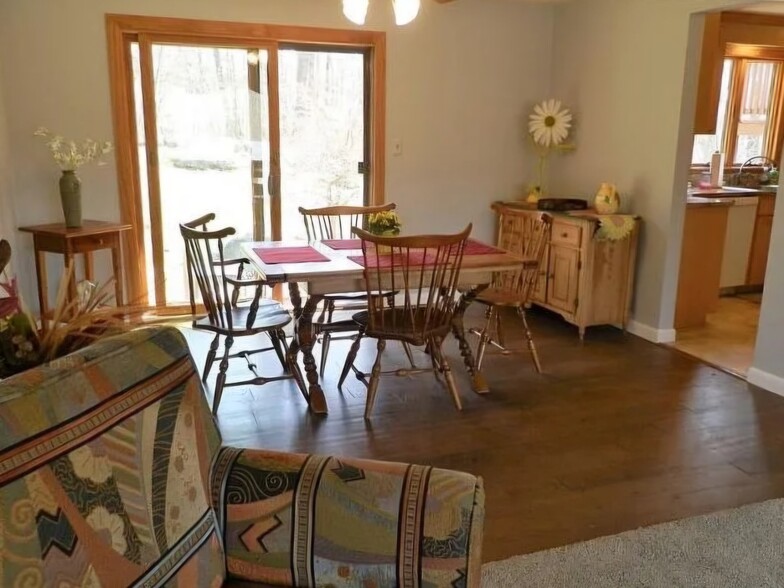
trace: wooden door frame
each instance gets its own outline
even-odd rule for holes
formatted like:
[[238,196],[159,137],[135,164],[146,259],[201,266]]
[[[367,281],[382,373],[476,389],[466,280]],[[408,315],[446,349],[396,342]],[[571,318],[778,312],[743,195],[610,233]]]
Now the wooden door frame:
[[139,180],[140,167],[137,148],[136,115],[132,72],[131,43],[138,42],[140,38],[176,40],[199,45],[230,46],[265,44],[333,45],[363,48],[370,51],[372,67],[370,86],[371,90],[371,123],[370,158],[371,182],[369,199],[372,204],[382,204],[385,200],[386,46],[386,33],[377,31],[335,29],[239,22],[213,21],[131,15],[107,14],[105,18],[107,38],[110,84],[121,217],[122,221],[132,225],[134,229],[125,233],[125,276],[130,300],[143,304],[147,303],[147,278],[144,266],[137,261],[145,258],[144,226],[141,202],[142,192]]

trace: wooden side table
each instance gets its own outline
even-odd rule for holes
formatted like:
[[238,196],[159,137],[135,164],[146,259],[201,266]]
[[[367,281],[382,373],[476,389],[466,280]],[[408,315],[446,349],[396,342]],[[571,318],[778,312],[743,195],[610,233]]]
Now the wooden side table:
[[[115,280],[115,296],[117,306],[124,304],[122,267],[121,233],[132,229],[131,225],[85,219],[81,228],[66,228],[65,223],[57,223],[24,227],[18,230],[33,234],[39,300],[42,325],[45,325],[45,318],[49,316],[48,287],[45,256],[47,252],[64,255],[64,267],[74,263],[75,254],[82,254],[84,259],[85,279],[92,282],[94,278],[93,252],[110,248],[112,255],[112,263]],[[74,299],[77,295],[75,274],[68,287],[69,298]]]

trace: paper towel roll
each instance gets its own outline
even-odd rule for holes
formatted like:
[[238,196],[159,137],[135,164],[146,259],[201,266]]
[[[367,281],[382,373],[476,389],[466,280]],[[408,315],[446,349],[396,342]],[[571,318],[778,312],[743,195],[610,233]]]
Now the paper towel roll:
[[724,154],[716,150],[711,156],[710,169],[710,182],[711,186],[717,187],[723,185],[724,171]]

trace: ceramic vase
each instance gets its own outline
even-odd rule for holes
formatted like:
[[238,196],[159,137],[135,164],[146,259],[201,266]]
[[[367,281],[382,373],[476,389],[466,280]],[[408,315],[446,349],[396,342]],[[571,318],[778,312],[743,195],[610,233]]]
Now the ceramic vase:
[[65,222],[67,228],[78,228],[82,226],[81,186],[81,181],[74,170],[63,170],[62,175],[59,181],[59,186]]
[[599,214],[608,215],[617,213],[620,208],[620,198],[615,185],[608,183],[602,183],[596,194],[594,202],[594,207]]

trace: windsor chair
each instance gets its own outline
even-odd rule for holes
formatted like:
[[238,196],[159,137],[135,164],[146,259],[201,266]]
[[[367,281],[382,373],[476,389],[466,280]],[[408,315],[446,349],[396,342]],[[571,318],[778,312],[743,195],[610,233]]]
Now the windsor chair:
[[[206,311],[206,316],[193,319],[192,328],[215,334],[206,359],[202,380],[206,382],[214,362],[219,361],[219,373],[217,377],[212,412],[217,415],[224,387],[261,385],[271,382],[293,378],[304,397],[309,400],[303,378],[296,363],[290,368],[286,358],[287,346],[283,329],[291,320],[291,315],[278,302],[261,297],[267,281],[242,279],[243,268],[250,263],[248,259],[224,259],[224,240],[236,233],[232,227],[209,231],[208,225],[216,216],[211,213],[197,219],[180,225],[180,232],[185,244],[189,286],[191,314],[197,318],[197,292]],[[252,356],[274,350],[285,372],[282,376],[264,377],[259,374],[258,367],[252,360]],[[266,333],[272,346],[230,354],[235,337],[254,336]],[[227,383],[228,360],[241,357],[245,359],[254,377],[250,379]],[[250,304],[240,306],[237,302],[239,288],[251,287],[256,291]],[[225,337],[223,356],[217,357],[221,337]],[[234,267],[238,268],[237,278],[231,277],[227,272]]]
[[[443,376],[457,410],[463,409],[452,371],[442,348],[444,337],[453,329],[453,316],[457,307],[456,294],[465,245],[472,228],[470,224],[462,233],[451,235],[388,237],[376,236],[357,228],[352,231],[361,239],[364,264],[364,277],[367,291],[368,309],[353,316],[360,330],[351,348],[339,381],[341,388],[350,370],[368,387],[365,418],[369,418],[376,399],[380,376],[385,375],[407,376],[428,371]],[[427,346],[432,368],[418,369],[410,356],[411,368],[381,372],[381,358],[388,340],[396,340],[408,345],[420,347]],[[377,355],[370,374],[363,373],[354,364],[363,337],[377,338]],[[396,290],[400,295],[385,298],[384,293]],[[390,253],[382,254],[382,248]]]

